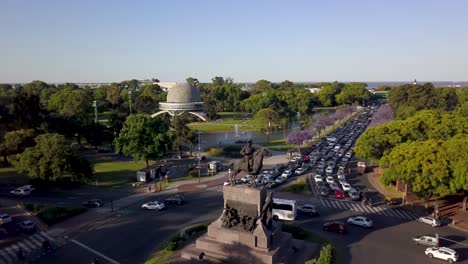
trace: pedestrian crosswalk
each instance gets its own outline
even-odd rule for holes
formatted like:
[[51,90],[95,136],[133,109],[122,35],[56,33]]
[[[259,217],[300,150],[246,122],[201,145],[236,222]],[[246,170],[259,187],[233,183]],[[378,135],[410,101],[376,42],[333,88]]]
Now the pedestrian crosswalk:
[[[385,216],[394,217],[404,219],[413,220],[418,218],[418,216],[412,213],[401,208],[391,208],[384,206],[373,206],[363,205],[360,203],[322,198],[314,198],[315,202],[313,203],[321,204],[322,206],[339,210],[350,210],[363,213],[368,213],[377,214]],[[223,192],[223,185],[208,187],[206,190],[218,192]]]
[[206,189],[207,190],[211,191],[220,192],[222,193],[223,191],[223,187],[225,186],[221,185],[216,185],[218,186],[213,186]]
[[30,236],[14,244],[0,250],[0,264],[5,264],[18,263],[18,252],[20,248],[22,249],[25,256],[26,256],[37,250],[42,247],[42,243],[46,240],[48,240],[51,242],[56,241],[44,232],[41,232]]
[[343,201],[334,200],[330,199],[318,199],[318,201],[322,206],[336,209],[341,210],[350,210],[359,212],[364,213],[369,213],[382,215],[386,216],[399,218],[413,220],[418,218],[418,216],[412,213],[407,211],[400,208],[390,208],[382,206],[373,206],[363,205],[359,203]]

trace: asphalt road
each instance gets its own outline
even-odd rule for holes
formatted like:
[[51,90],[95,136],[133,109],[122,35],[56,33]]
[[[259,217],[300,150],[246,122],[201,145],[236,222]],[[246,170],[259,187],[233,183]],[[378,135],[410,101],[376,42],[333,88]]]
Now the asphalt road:
[[[218,192],[202,191],[198,191],[184,194],[187,204],[180,206],[175,205],[161,211],[146,211],[141,209],[141,203],[135,204],[120,212],[120,216],[116,217],[92,230],[82,233],[73,239],[102,254],[121,263],[143,263],[151,254],[156,249],[167,239],[173,235],[177,234],[181,229],[199,223],[207,223],[213,220],[221,214],[223,203],[222,194]],[[41,258],[37,263],[51,264],[56,263],[64,263],[75,264],[89,263],[93,257],[97,257],[102,261],[104,258],[87,250],[73,242],[68,242],[68,244],[51,255]],[[168,195],[157,198],[162,200]]]
[[[104,263],[114,263],[105,259],[101,254],[119,263],[143,263],[162,242],[178,232],[182,228],[198,223],[211,221],[220,215],[222,208],[222,196],[220,192],[203,190],[184,194],[189,203],[182,206],[173,206],[163,211],[144,211],[140,209],[141,203],[133,205],[121,212],[120,216],[114,218],[102,225],[96,227],[73,238],[92,250],[86,249],[72,242],[50,255],[41,259],[36,263],[67,263],[74,264],[89,263],[92,258],[96,257]],[[412,237],[429,234],[435,235],[436,231],[440,235],[442,245],[456,249],[460,256],[460,263],[468,263],[468,240],[465,233],[446,227],[433,228],[427,225],[411,220],[369,213],[365,214],[348,210],[342,210],[319,206],[320,215],[316,217],[306,216],[300,216],[293,223],[302,227],[330,240],[338,250],[340,260],[344,263],[377,263],[381,264],[408,263],[445,263],[439,260],[431,260],[424,255],[425,246],[416,246],[412,241]],[[365,215],[373,220],[375,225],[374,229],[363,229],[359,227],[348,226],[348,234],[342,235],[327,232],[322,230],[322,224],[327,221],[334,220],[344,221],[352,215]],[[92,253],[93,249],[99,253]]]

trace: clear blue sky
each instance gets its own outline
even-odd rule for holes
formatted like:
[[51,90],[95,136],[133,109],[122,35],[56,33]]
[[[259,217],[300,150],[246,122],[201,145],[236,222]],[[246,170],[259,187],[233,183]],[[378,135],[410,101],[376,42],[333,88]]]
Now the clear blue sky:
[[182,81],[191,76],[209,82],[213,76],[233,77],[236,82],[251,82],[263,79],[274,81],[391,81],[410,81],[414,79],[429,81],[468,81],[468,0],[410,0],[326,1],[320,0],[288,1],[166,0],[127,0],[0,0],[0,82],[27,82],[38,79],[50,82],[101,82],[131,79],[158,78],[162,81]]

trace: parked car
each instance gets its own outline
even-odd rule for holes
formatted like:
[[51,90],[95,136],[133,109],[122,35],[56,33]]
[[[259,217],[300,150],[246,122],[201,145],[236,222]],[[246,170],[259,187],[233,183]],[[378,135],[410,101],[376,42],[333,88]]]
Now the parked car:
[[20,187],[16,188],[19,189],[29,190],[31,192],[36,189],[32,186],[34,185],[25,185]]
[[177,194],[175,194],[165,199],[164,202],[166,204],[174,204],[181,205],[185,203],[185,199],[183,195]]
[[5,213],[1,214],[0,215],[0,225],[1,225],[12,222],[12,220],[11,216]]
[[98,208],[102,206],[103,204],[101,200],[99,199],[93,199],[86,201],[81,204],[84,206],[90,208]]
[[323,230],[327,231],[336,232],[342,234],[346,233],[346,227],[344,223],[343,222],[335,221],[333,222],[327,222],[324,224],[323,225]]
[[348,218],[347,223],[350,224],[366,228],[371,228],[373,225],[373,221],[366,217],[362,216],[356,216]]
[[303,213],[310,214],[310,215],[314,215],[318,214],[318,211],[314,205],[308,204],[306,204],[302,206],[298,206],[297,210]]
[[330,183],[334,183],[334,178],[331,176],[327,176],[326,178],[326,182],[330,184]]
[[441,224],[439,220],[433,217],[428,216],[422,217],[421,217],[417,220],[422,223],[428,224],[434,227],[440,226]]
[[335,198],[342,199],[344,199],[345,198],[344,193],[340,190],[335,189],[334,192],[334,194]]
[[16,189],[11,191],[10,193],[18,196],[26,196],[31,194],[31,191],[28,189],[22,189],[18,188]]
[[328,174],[332,174],[333,170],[333,168],[329,166],[326,168],[326,173]]
[[449,263],[453,263],[457,261],[458,259],[458,255],[456,251],[452,249],[445,247],[430,247],[425,250],[425,254],[430,258],[436,258],[445,260],[449,262]]
[[440,246],[440,244],[438,238],[436,237],[425,235],[427,236],[423,236],[412,238],[412,240],[418,245],[422,245],[432,247],[436,247]]
[[161,202],[157,201],[153,201],[151,202],[145,203],[142,205],[142,209],[149,210],[157,210],[157,211],[161,210],[165,208],[165,204]]
[[22,231],[26,232],[30,232],[36,230],[36,226],[33,222],[29,220],[26,220],[19,223],[18,222],[18,226]]

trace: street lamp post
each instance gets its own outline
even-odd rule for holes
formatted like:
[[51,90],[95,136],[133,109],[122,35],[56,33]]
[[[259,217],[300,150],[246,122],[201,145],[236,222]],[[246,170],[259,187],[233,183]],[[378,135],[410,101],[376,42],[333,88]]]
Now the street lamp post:
[[201,181],[201,155],[200,140],[201,142],[200,135],[200,131],[198,131],[198,174],[199,184]]
[[96,125],[98,123],[97,108],[97,100],[95,100],[93,101],[93,105],[95,112],[95,121]]
[[131,97],[132,91],[130,91],[132,90],[128,91],[129,99],[129,106],[130,114],[132,114],[132,95]]

